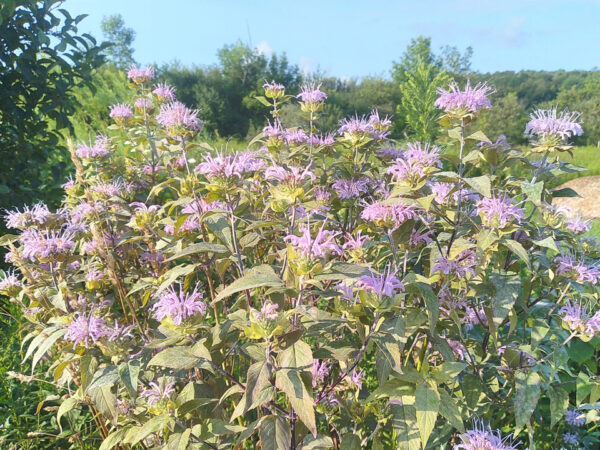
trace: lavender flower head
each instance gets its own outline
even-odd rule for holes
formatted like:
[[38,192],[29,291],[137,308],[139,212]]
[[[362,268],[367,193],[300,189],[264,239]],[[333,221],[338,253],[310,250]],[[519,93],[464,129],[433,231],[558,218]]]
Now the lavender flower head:
[[306,179],[315,180],[315,175],[310,169],[310,165],[303,169],[296,166],[290,166],[287,168],[274,163],[264,171],[265,178],[279,181],[279,182],[295,186],[301,184]]
[[198,111],[189,109],[183,103],[176,101],[161,106],[159,114],[156,117],[157,122],[168,130],[169,134],[174,137],[178,137],[191,134],[195,134],[201,131],[203,124],[203,122],[197,117]]
[[33,262],[37,261],[42,262],[62,261],[66,255],[72,251],[75,245],[73,233],[67,230],[59,231],[52,230],[48,231],[28,230],[22,234],[21,239],[23,252],[23,256]]
[[122,104],[118,104],[110,106],[110,110],[109,117],[113,119],[118,125],[123,125],[134,115],[131,109],[128,105]]
[[511,199],[504,196],[496,196],[498,197],[484,198],[477,202],[477,213],[482,219],[484,225],[494,228],[503,228],[515,222],[520,224],[524,216],[524,213],[522,209],[514,205]]
[[300,101],[306,105],[318,105],[323,103],[327,98],[327,94],[320,90],[321,84],[316,85],[312,84],[308,85],[306,84],[301,87],[301,91],[296,97],[300,99]]
[[586,421],[585,417],[580,413],[574,410],[569,409],[565,413],[565,420],[569,425],[579,427],[585,425]]
[[440,97],[434,102],[435,106],[454,116],[460,117],[469,114],[475,113],[481,109],[490,109],[492,106],[487,96],[492,94],[496,91],[485,83],[478,83],[474,86],[471,86],[469,79],[465,86],[464,90],[461,90],[455,81],[450,83],[448,90],[441,88],[436,89]]
[[416,184],[423,178],[430,175],[435,170],[441,167],[440,155],[441,149],[439,146],[418,142],[407,144],[407,150],[403,151],[391,166],[387,169],[387,173],[397,180],[405,181],[411,184]]
[[323,229],[326,224],[323,224],[314,238],[311,237],[311,232],[310,227],[302,224],[299,228],[302,236],[289,235],[284,238],[285,241],[290,243],[292,246],[301,257],[310,259],[315,258],[323,258],[331,254],[342,255],[342,250],[336,242],[335,237],[341,233]]
[[95,144],[90,146],[80,145],[76,150],[76,155],[83,159],[99,159],[107,156],[110,152],[107,148],[108,140],[101,135],[97,137]]
[[364,375],[364,371],[363,370],[357,371],[355,370],[350,374],[349,379],[349,384],[352,388],[352,386],[356,387],[360,390],[362,387],[362,379]]
[[265,91],[265,95],[269,98],[276,99],[283,97],[285,91],[285,87],[281,84],[276,83],[275,81],[265,82],[262,87]]
[[146,97],[142,97],[137,99],[134,103],[134,107],[138,110],[142,111],[143,112],[145,110],[149,110],[153,105],[152,101],[148,98]]
[[392,202],[388,201],[377,201],[369,205],[365,206],[361,214],[361,218],[365,220],[372,221],[379,226],[393,230],[397,228],[408,220],[415,219],[417,218],[417,212],[414,207],[405,205],[399,201]]
[[459,435],[460,443],[456,445],[454,445],[453,450],[517,450],[520,442],[514,443],[510,441],[509,437],[502,438],[500,430],[492,431],[489,425],[485,425],[482,421],[476,421],[474,424],[474,428]]
[[168,400],[175,392],[174,383],[164,384],[166,383],[149,382],[150,388],[145,390],[141,394],[141,396],[146,398],[150,407],[162,400]]
[[320,383],[322,383],[329,374],[329,370],[325,361],[321,362],[317,359],[313,359],[312,374],[312,386],[315,387]]
[[431,272],[433,273],[438,271],[445,275],[452,275],[459,279],[465,279],[468,275],[475,276],[475,268],[477,264],[476,253],[471,249],[465,249],[453,259],[441,256],[438,260],[436,264],[432,267]]
[[95,316],[90,312],[87,316],[84,314],[76,313],[73,319],[67,328],[67,330],[64,336],[65,339],[74,343],[73,349],[79,344],[81,344],[87,349],[91,340],[94,343],[110,333],[106,323],[104,320]]
[[558,113],[555,107],[547,110],[539,109],[530,115],[531,119],[526,125],[525,132],[526,135],[537,138],[541,144],[552,145],[557,145],[571,137],[580,136],[584,133],[581,125],[578,121],[581,115],[579,112],[570,112],[566,110],[562,112]]
[[6,221],[6,227],[8,228],[24,230],[31,227],[35,227],[46,224],[52,215],[52,214],[47,205],[41,202],[36,204],[32,207],[24,206],[22,210],[17,209],[10,211],[6,211],[4,217]]
[[336,192],[340,199],[355,199],[360,197],[360,196],[368,191],[369,187],[372,183],[372,180],[367,177],[363,177],[359,178],[345,179],[342,178],[338,179],[333,183],[332,187]]
[[210,179],[229,180],[236,178],[241,179],[244,173],[249,172],[256,171],[263,168],[266,164],[263,160],[256,158],[254,152],[241,152],[241,153],[226,155],[217,154],[216,156],[208,155],[204,155],[204,161],[196,166],[194,171],[201,173]]
[[161,102],[171,102],[175,100],[174,88],[170,86],[165,83],[161,84],[157,84],[152,92]]
[[278,309],[278,305],[271,302],[270,300],[266,300],[261,307],[260,311],[254,308],[250,310],[252,317],[255,321],[266,323],[275,320],[279,317]]
[[600,312],[596,312],[592,317],[589,317],[587,308],[586,308],[580,304],[568,301],[558,312],[567,328],[572,331],[577,332],[590,339],[593,338],[596,333],[600,332]]
[[160,321],[166,318],[170,318],[174,325],[180,326],[183,320],[199,315],[204,316],[207,306],[205,302],[201,301],[203,294],[198,291],[198,286],[196,286],[191,294],[184,292],[182,283],[180,284],[178,293],[172,286],[159,295],[159,301],[151,308],[154,310],[156,319]]
[[567,432],[563,434],[563,442],[566,444],[579,445],[579,440],[578,435],[574,433]]
[[580,283],[587,283],[596,284],[600,278],[600,270],[594,266],[588,266],[582,261],[577,260],[574,256],[564,254],[554,259],[557,264],[557,273],[564,276],[575,280]]
[[153,66],[147,66],[144,68],[139,68],[132,65],[127,73],[127,77],[132,80],[136,84],[147,84],[152,81],[155,75]]
[[0,274],[0,293],[10,296],[14,295],[19,292],[19,291],[22,286],[22,284],[18,277],[16,276],[14,271],[8,271]]
[[391,297],[398,291],[404,291],[405,287],[403,283],[392,272],[390,267],[388,266],[386,270],[381,274],[372,273],[369,275],[364,275],[360,277],[355,286],[374,293],[380,298],[384,296]]

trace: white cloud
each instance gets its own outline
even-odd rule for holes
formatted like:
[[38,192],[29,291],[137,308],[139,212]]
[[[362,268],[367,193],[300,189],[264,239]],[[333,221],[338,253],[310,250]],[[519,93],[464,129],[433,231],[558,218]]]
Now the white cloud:
[[312,58],[305,56],[301,56],[298,64],[300,71],[304,74],[309,74],[315,71],[317,67],[317,61]]
[[257,51],[260,55],[269,56],[273,54],[273,50],[270,46],[266,41],[261,41],[256,45],[256,49]]

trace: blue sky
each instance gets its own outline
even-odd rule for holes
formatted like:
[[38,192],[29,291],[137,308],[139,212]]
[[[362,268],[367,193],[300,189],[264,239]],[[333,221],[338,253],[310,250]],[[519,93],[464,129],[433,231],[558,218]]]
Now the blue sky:
[[178,61],[186,65],[215,64],[217,49],[240,40],[266,52],[286,53],[290,61],[309,71],[319,68],[327,74],[340,77],[388,76],[393,61],[399,59],[411,38],[420,35],[431,37],[434,50],[444,45],[453,45],[462,50],[470,45],[474,49],[473,68],[481,72],[530,69],[535,70],[570,70],[600,67],[600,0],[415,0],[409,1],[302,0],[67,0],[64,6],[73,14],[89,14],[79,28],[101,38],[100,23],[103,16],[120,13],[128,26],[136,30],[135,57],[142,64]]

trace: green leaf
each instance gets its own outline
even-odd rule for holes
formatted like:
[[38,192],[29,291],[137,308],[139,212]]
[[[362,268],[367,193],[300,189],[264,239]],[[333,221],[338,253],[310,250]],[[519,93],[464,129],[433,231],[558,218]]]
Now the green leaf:
[[480,252],[484,252],[493,244],[499,239],[498,235],[495,233],[493,229],[485,228],[479,232],[477,243],[477,250]]
[[552,191],[552,197],[555,198],[568,198],[581,197],[576,191],[572,189],[567,187],[567,188],[556,189]]
[[468,178],[464,178],[464,181],[476,191],[480,194],[485,197],[491,197],[492,193],[491,192],[491,180],[489,175],[483,175],[483,176]]
[[515,405],[515,412],[516,428],[514,434],[515,437],[525,425],[529,423],[530,418],[537,405],[540,394],[540,386],[541,380],[537,372],[525,370],[518,370],[515,376],[516,382]]
[[100,413],[102,413],[105,417],[109,418],[114,426],[117,423],[118,413],[116,405],[116,396],[111,391],[111,386],[103,386],[98,388],[91,390],[89,395],[92,401]]
[[62,426],[60,420],[63,415],[74,408],[77,404],[78,400],[73,397],[69,397],[61,403],[57,413],[57,422],[59,426],[60,431],[62,432]]
[[422,447],[424,449],[436,422],[440,407],[440,396],[436,386],[428,381],[420,384],[416,387],[415,394],[416,422],[417,421]]
[[341,441],[340,450],[361,450],[361,441],[360,437],[353,433],[349,432],[341,435]]
[[282,280],[278,277],[270,266],[266,265],[260,265],[247,271],[244,276],[236,280],[219,293],[215,299],[213,304],[218,302],[233,294],[249,289],[253,289],[259,287],[270,287],[283,288],[284,286]]
[[204,242],[194,244],[187,247],[178,252],[165,261],[171,261],[187,256],[194,254],[201,253],[212,253],[223,254],[228,252],[227,247],[221,244],[212,243]]
[[576,339],[567,347],[567,351],[570,358],[579,364],[583,363],[594,356],[595,352],[595,348],[592,344]]
[[458,376],[467,366],[467,364],[462,362],[458,362],[446,361],[439,366],[434,370],[432,368],[432,374],[438,383],[449,383],[454,381]]
[[245,402],[244,413],[260,405],[255,404],[255,403],[264,387],[270,386],[269,380],[271,376],[271,370],[270,365],[266,360],[252,364],[249,369],[247,375]]
[[518,242],[510,239],[502,240],[502,244],[519,257],[520,259],[524,261],[529,269],[531,269],[531,265],[529,256],[527,252],[522,245]]
[[479,142],[485,142],[490,144],[492,143],[490,139],[480,130],[478,130],[467,137],[464,139],[469,140],[471,140]]
[[519,295],[521,283],[519,274],[509,274],[502,272],[494,272],[490,274],[490,280],[494,288],[494,293],[491,300],[491,303],[493,315],[493,323],[496,329],[497,329],[507,316]]
[[117,366],[105,366],[100,372],[96,372],[93,379],[88,387],[88,391],[101,387],[106,386],[112,386],[120,379]]
[[553,428],[558,422],[562,420],[567,409],[569,405],[569,395],[564,389],[556,387],[550,387],[548,392],[550,400],[551,426]]
[[225,244],[231,253],[234,253],[233,241],[232,236],[231,228],[226,214],[222,213],[212,214],[205,218],[204,222],[206,225],[223,244]]
[[482,391],[482,385],[479,379],[474,375],[470,373],[465,373],[462,377],[460,385],[461,389],[468,407],[474,410],[478,404]]
[[368,268],[363,266],[344,262],[334,262],[330,269],[315,276],[316,280],[326,281],[333,280],[356,279],[366,275],[368,276],[370,272]]
[[262,104],[267,107],[272,107],[273,105],[263,96],[255,96],[255,99],[259,101]]
[[110,450],[118,444],[122,442],[125,436],[129,430],[129,428],[121,428],[111,433],[111,434],[106,437],[100,446],[98,450]]
[[544,187],[544,182],[542,181],[532,184],[528,182],[524,181],[521,184],[521,188],[523,192],[527,195],[528,200],[537,205],[541,204],[542,199],[542,195]]
[[392,424],[395,435],[395,443],[398,450],[420,450],[420,444],[419,431],[417,426],[416,413],[415,407],[408,403],[408,398],[404,395],[399,403],[392,403],[390,407],[392,414]]
[[291,441],[291,430],[288,422],[277,416],[267,416],[262,422],[259,429],[259,433],[262,445],[261,450],[277,450],[289,448]]
[[439,316],[439,301],[437,297],[430,286],[424,283],[416,282],[414,284],[423,296],[427,310],[427,313],[429,317],[429,321],[430,333],[435,336],[435,329]]
[[179,346],[177,347],[171,347],[162,351],[153,357],[148,364],[150,367],[151,365],[175,369],[190,369],[196,365],[201,359],[193,355],[189,347]]
[[450,424],[455,428],[464,433],[464,426],[460,410],[456,404],[453,398],[443,389],[439,390],[440,398],[440,406],[439,411],[442,416],[447,419]]
[[128,439],[126,443],[133,445],[138,443],[150,435],[157,432],[161,431],[168,426],[172,425],[176,420],[170,416],[165,414],[152,418],[141,427],[132,439]]
[[301,446],[301,450],[330,450],[333,446],[333,441],[329,436],[319,435],[315,437],[311,435],[307,435],[303,440]]
[[558,253],[560,252],[556,244],[555,240],[551,237],[547,237],[541,240],[533,240],[533,243],[541,247],[544,247],[552,250]]
[[317,435],[314,408],[314,401],[312,397],[312,385],[310,371],[312,369],[313,357],[310,346],[302,341],[298,341],[291,346],[281,352],[278,356],[280,367],[276,374],[276,387],[282,391],[285,392],[290,402],[300,419],[315,436]]
[[196,265],[194,264],[189,264],[175,267],[166,272],[162,277],[166,277],[157,290],[157,294],[161,292],[168,287],[172,285],[175,280],[182,276],[186,276],[195,271]]
[[59,339],[67,332],[66,328],[62,328],[55,331],[46,338],[37,349],[32,359],[32,374],[38,362],[55,343]]
[[140,370],[140,364],[139,360],[132,360],[122,363],[119,367],[118,372],[121,380],[129,392],[130,396],[134,399],[136,398],[137,394],[138,378]]

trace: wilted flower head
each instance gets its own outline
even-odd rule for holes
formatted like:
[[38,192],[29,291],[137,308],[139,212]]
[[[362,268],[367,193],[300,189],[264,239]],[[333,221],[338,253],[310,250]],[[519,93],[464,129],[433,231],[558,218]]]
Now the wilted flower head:
[[474,428],[459,435],[460,444],[454,445],[453,450],[517,450],[520,442],[514,443],[510,441],[509,437],[502,438],[500,430],[492,431],[489,425],[484,424],[483,421],[476,421],[474,424]]
[[522,209],[514,205],[510,198],[503,196],[496,196],[489,198],[484,198],[477,202],[477,212],[482,219],[483,224],[495,228],[503,228],[513,223],[513,222],[520,223],[524,216],[524,213]]
[[127,77],[132,80],[136,84],[147,84],[151,82],[154,77],[155,73],[154,72],[154,68],[150,66],[146,66],[145,68],[139,68],[132,65],[127,73]]
[[150,406],[152,406],[161,400],[165,400],[170,398],[175,391],[174,383],[167,383],[163,382],[159,383],[153,382],[149,382],[150,388],[145,390],[141,394],[141,396],[146,398]]
[[539,109],[530,115],[531,119],[526,125],[525,134],[539,139],[541,143],[557,144],[562,141],[574,136],[579,136],[583,134],[583,130],[578,120],[581,115],[579,112],[570,112],[566,110],[558,114],[556,108],[545,110]]
[[159,100],[163,102],[168,101],[174,101],[175,99],[174,88],[170,86],[165,83],[161,84],[157,84],[152,92]]
[[76,313],[68,327],[64,337],[65,339],[74,343],[74,349],[78,344],[82,344],[84,347],[88,348],[90,340],[95,343],[100,339],[110,333],[105,321],[102,319],[97,317],[91,312],[86,315],[80,313]]
[[250,312],[255,321],[266,322],[272,321],[278,318],[279,314],[277,311],[278,305],[273,303],[269,300],[266,300],[261,307],[260,311],[252,308]]
[[372,292],[380,298],[384,296],[391,297],[398,291],[404,291],[405,288],[403,283],[392,272],[390,267],[388,266],[382,274],[371,273],[370,275],[364,275],[360,277],[356,284],[356,286],[368,291]]
[[173,324],[179,326],[183,320],[193,317],[199,314],[204,316],[207,306],[205,302],[201,301],[203,294],[198,291],[198,286],[195,286],[191,294],[184,292],[183,285],[180,284],[178,293],[172,286],[160,294],[158,302],[151,308],[155,311],[156,320],[161,321],[167,317],[172,320]]
[[202,128],[203,122],[197,117],[198,111],[189,109],[183,103],[176,101],[161,106],[159,114],[156,117],[157,122],[168,130],[171,136],[177,137],[189,134],[197,134]]
[[468,80],[463,91],[460,89],[457,83],[451,82],[448,90],[441,88],[437,89],[439,96],[435,102],[435,106],[455,116],[462,116],[470,113],[474,113],[483,108],[490,109],[492,106],[487,96],[492,94],[496,91],[485,83],[478,83],[473,87]]
[[327,98],[327,94],[320,90],[321,84],[316,85],[312,84],[308,85],[306,84],[301,87],[301,91],[296,97],[300,99],[302,103],[315,105],[324,102]]
[[335,254],[342,255],[342,250],[336,242],[335,237],[341,233],[323,229],[326,224],[323,224],[314,238],[311,237],[311,231],[308,226],[302,225],[298,228],[302,236],[289,235],[284,238],[285,241],[290,243],[301,256],[307,258],[318,258],[325,257],[330,254]]

